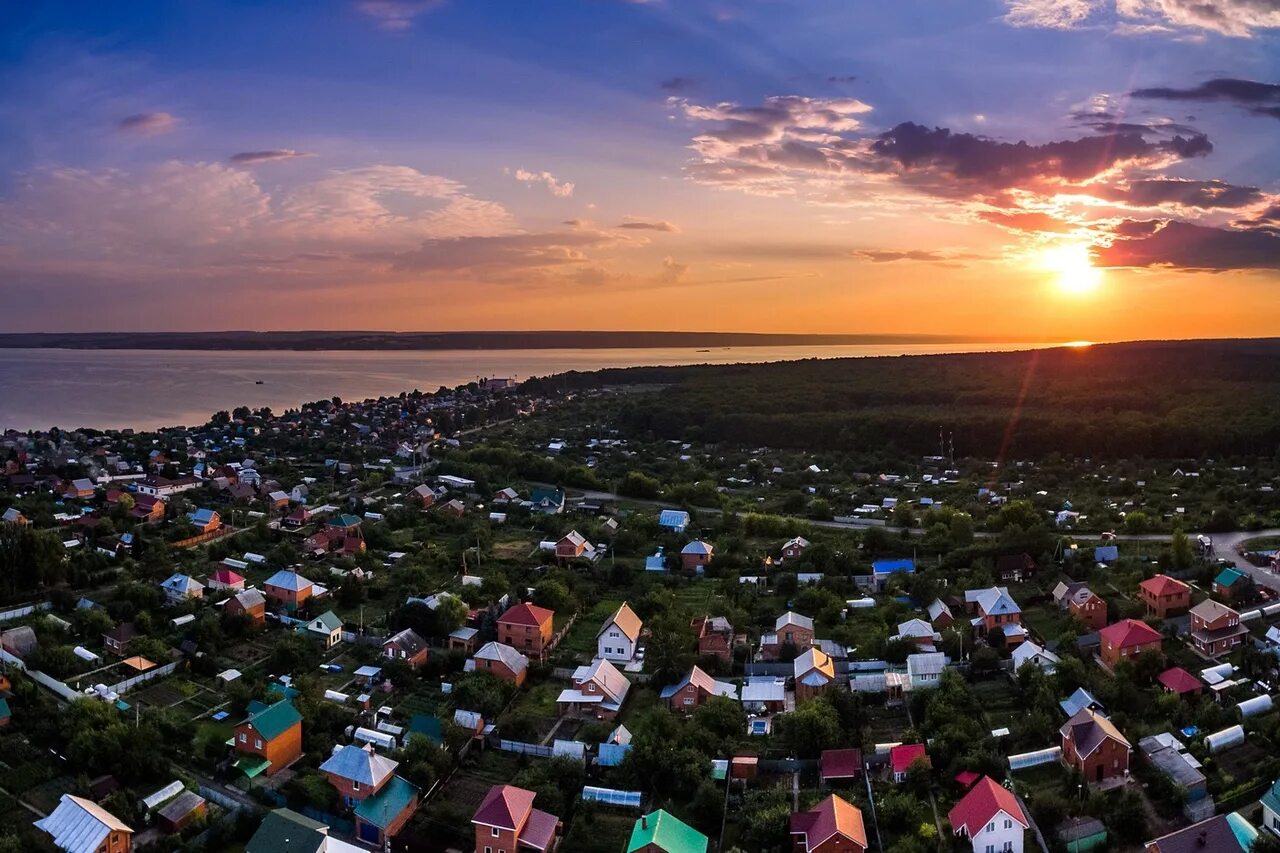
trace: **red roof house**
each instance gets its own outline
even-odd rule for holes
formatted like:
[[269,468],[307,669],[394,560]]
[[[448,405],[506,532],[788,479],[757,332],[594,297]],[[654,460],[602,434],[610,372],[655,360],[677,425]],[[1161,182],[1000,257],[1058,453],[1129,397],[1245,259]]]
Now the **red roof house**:
[[555,815],[533,808],[535,792],[505,784],[492,786],[471,819],[475,829],[475,853],[482,853],[503,850],[513,853],[520,847],[548,853],[555,849],[559,841],[560,821]]
[[1141,582],[1139,586],[1139,596],[1146,605],[1148,614],[1162,618],[1182,612],[1190,607],[1190,587],[1185,583],[1165,575],[1159,574]]
[[821,753],[820,762],[820,768],[821,778],[824,783],[839,782],[857,779],[863,772],[862,756],[860,750],[851,748],[825,750]]
[[890,764],[894,782],[900,782],[904,780],[910,767],[919,760],[926,766],[932,766],[924,744],[902,744],[891,748],[890,753]]
[[866,851],[868,847],[866,832],[861,810],[838,796],[832,795],[808,811],[795,813],[791,816],[790,831],[796,853],[836,853],[840,851]]
[[1193,695],[1199,695],[1203,688],[1202,681],[1181,667],[1173,667],[1161,673],[1157,678],[1166,691],[1182,696]]
[[498,620],[497,625],[499,642],[517,649],[530,658],[543,659],[550,650],[554,629],[554,611],[528,603],[520,603],[508,609]]
[[1113,668],[1122,660],[1130,658],[1147,651],[1162,652],[1162,634],[1144,622],[1133,619],[1125,619],[1108,626],[1099,632],[1101,660],[1109,667]]
[[983,776],[949,812],[948,817],[955,834],[969,838],[974,851],[997,850],[1021,852],[1024,832],[1030,824],[1016,797],[989,777]]

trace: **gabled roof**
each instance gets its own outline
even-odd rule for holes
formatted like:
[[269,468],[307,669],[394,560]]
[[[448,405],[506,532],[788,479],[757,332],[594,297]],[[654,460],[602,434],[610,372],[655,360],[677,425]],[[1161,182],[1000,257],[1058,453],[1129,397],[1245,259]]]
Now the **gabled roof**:
[[280,808],[269,812],[245,848],[246,853],[317,853],[324,848],[327,835],[327,826],[286,808]]
[[796,658],[793,663],[793,671],[795,678],[800,679],[812,672],[816,671],[830,679],[835,679],[835,664],[831,656],[817,648],[810,648]]
[[265,581],[266,585],[272,586],[292,591],[299,591],[311,588],[313,585],[311,581],[296,572],[289,570],[279,570]]
[[515,674],[527,669],[528,661],[526,657],[518,651],[510,646],[490,640],[473,655],[474,659],[499,661]]
[[1074,743],[1077,753],[1083,758],[1087,758],[1107,739],[1115,740],[1129,749],[1131,745],[1108,718],[1088,708],[1082,708],[1061,727],[1060,734]]
[[630,683],[623,673],[609,660],[602,658],[597,658],[591,665],[577,668],[573,677],[574,683],[583,683],[591,681],[597,684],[605,695],[615,702],[621,703],[629,691]]
[[687,526],[690,520],[689,514],[685,511],[673,509],[665,509],[660,512],[658,520],[658,524],[663,527],[670,528],[677,528],[682,529]]
[[416,654],[427,646],[426,641],[412,629],[405,628],[384,641],[384,646],[392,645],[411,656]]
[[665,853],[705,853],[708,845],[707,837],[664,810],[660,809],[636,820],[627,848],[627,853],[632,853],[647,846],[652,845]]
[[1109,643],[1120,648],[1128,648],[1162,641],[1162,635],[1144,622],[1130,618],[1112,624],[1099,631],[1099,635],[1103,642]]
[[1211,599],[1206,599],[1190,609],[1190,614],[1194,617],[1198,617],[1207,622],[1212,622],[1224,616],[1240,616],[1235,610],[1225,605]]
[[264,605],[266,600],[262,593],[255,588],[250,588],[237,592],[233,597],[243,609],[249,609],[260,605]]
[[586,544],[586,539],[579,533],[575,530],[572,530],[559,540],[562,542],[567,541],[575,547],[578,547]]
[[187,575],[178,573],[171,576],[161,583],[161,587],[168,590],[185,594],[204,589],[204,585]]
[[1147,842],[1148,848],[1156,853],[1201,853],[1206,850],[1215,853],[1248,853],[1257,837],[1257,831],[1235,812],[1227,815],[1216,815],[1208,819]]
[[250,703],[248,717],[242,722],[251,725],[264,739],[271,740],[280,735],[302,720],[301,716],[287,698],[268,706],[258,702]]
[[695,539],[687,544],[682,548],[681,554],[684,555],[710,556],[713,552],[713,546],[699,539]]
[[948,813],[949,820],[956,834],[965,834],[971,838],[1002,811],[1025,829],[1029,827],[1029,823],[1015,795],[984,775]]
[[52,836],[54,844],[69,853],[94,853],[114,830],[132,834],[132,829],[113,815],[91,801],[68,794],[62,794],[58,805],[50,815],[34,822],[35,826]]
[[1149,594],[1158,597],[1189,592],[1190,588],[1186,583],[1163,574],[1159,574],[1140,582],[1140,588]]
[[790,611],[788,611],[777,618],[775,622],[775,632],[779,632],[788,626],[793,626],[802,629],[812,631],[814,630],[814,622],[812,618]]
[[341,630],[343,626],[341,619],[331,610],[330,610],[310,620],[307,624],[308,630],[330,633]]
[[1072,717],[1083,708],[1096,706],[1101,709],[1101,703],[1088,691],[1081,686],[1064,700],[1060,701],[1059,705],[1068,717]]
[[234,584],[245,583],[245,577],[228,568],[219,568],[214,571],[210,578],[214,582],[230,585]]
[[660,692],[660,698],[667,699],[676,694],[690,684],[714,696],[721,695],[736,698],[736,690],[733,685],[725,682],[719,682],[699,667],[695,665],[682,679],[674,684],[663,688]]
[[342,747],[321,764],[319,769],[344,779],[375,787],[381,784],[394,772],[399,763],[375,753],[370,745],[360,746],[349,744]]
[[1214,581],[1215,585],[1230,587],[1247,576],[1238,569],[1228,567],[1223,569],[1216,577]]
[[822,779],[843,779],[856,777],[862,773],[862,756],[860,750],[851,748],[823,750],[820,757],[820,771]]
[[928,762],[929,758],[924,744],[902,744],[892,747],[890,751],[890,763],[893,773],[905,773],[914,762],[921,760]]
[[965,591],[965,603],[976,603],[984,615],[1009,615],[1021,613],[1020,608],[1008,593],[1007,587],[993,587],[985,589]]
[[507,609],[498,620],[498,624],[507,624],[540,627],[554,619],[554,611],[528,603],[520,603]]
[[502,784],[492,786],[473,816],[472,822],[489,826],[514,830],[519,830],[530,812],[535,796],[535,792],[509,785]]
[[791,818],[791,834],[804,836],[804,851],[814,851],[831,838],[840,836],[853,842],[863,850],[867,849],[867,837],[861,810],[834,794],[808,811],[793,814]]
[[611,624],[615,625],[633,642],[638,639],[643,623],[625,601],[603,624],[597,635],[603,634]]

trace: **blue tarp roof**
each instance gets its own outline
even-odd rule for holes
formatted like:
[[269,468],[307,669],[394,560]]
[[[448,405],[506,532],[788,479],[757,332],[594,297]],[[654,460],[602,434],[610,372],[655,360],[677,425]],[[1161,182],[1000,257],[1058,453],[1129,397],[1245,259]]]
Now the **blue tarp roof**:
[[883,574],[900,572],[905,573],[913,573],[915,569],[913,559],[885,559],[872,562],[873,570],[876,574]]

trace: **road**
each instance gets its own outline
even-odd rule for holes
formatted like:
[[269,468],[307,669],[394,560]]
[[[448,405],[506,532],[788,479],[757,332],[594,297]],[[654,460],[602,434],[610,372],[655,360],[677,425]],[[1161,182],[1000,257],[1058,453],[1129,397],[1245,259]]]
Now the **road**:
[[[1253,577],[1256,583],[1280,591],[1280,576],[1250,563],[1239,553],[1240,546],[1251,540],[1270,537],[1280,537],[1280,529],[1267,529],[1256,531],[1239,531],[1212,535],[1214,557],[1233,563],[1238,568]],[[890,533],[901,533],[905,528],[878,524],[871,521],[861,520],[822,521],[795,517],[799,520],[816,527],[834,529],[865,529],[871,527],[878,527]],[[583,497],[590,501],[622,501],[653,506],[669,506],[661,501],[632,498],[605,491],[582,490]],[[1116,541],[1141,542],[1169,542],[1172,537],[1169,533],[1125,534],[1116,534]],[[723,509],[695,507],[698,512],[721,514]],[[978,531],[974,535],[978,538],[989,538],[998,534]],[[922,535],[926,532],[921,528],[906,528],[911,534]],[[1092,534],[1080,533],[1080,538],[1087,538]],[[1194,541],[1196,533],[1188,533]],[[550,484],[535,484],[551,488]]]

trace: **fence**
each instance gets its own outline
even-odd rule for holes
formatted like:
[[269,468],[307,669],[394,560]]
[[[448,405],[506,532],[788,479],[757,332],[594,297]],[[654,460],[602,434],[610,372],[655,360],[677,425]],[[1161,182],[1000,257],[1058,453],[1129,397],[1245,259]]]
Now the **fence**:
[[34,604],[11,609],[0,613],[0,623],[11,621],[34,613],[38,611],[45,611],[51,609],[52,606],[50,602],[45,601]]
[[186,539],[174,542],[171,547],[181,549],[191,547],[221,538],[235,534],[238,530],[228,525],[224,525],[216,530],[203,533],[197,535]]
[[311,806],[303,806],[300,810],[302,814],[327,826],[333,831],[343,834],[354,834],[355,826],[354,821],[337,816]]
[[247,807],[244,802],[228,795],[224,792],[210,786],[202,785],[198,785],[198,793],[207,800],[216,804],[232,812],[236,812]]
[[165,665],[157,667],[110,686],[111,691],[122,694],[138,684],[169,675],[175,672],[181,665],[182,661],[175,661]]
[[553,751],[552,747],[504,739],[498,741],[498,749],[509,752],[545,758],[549,758],[553,756]]

